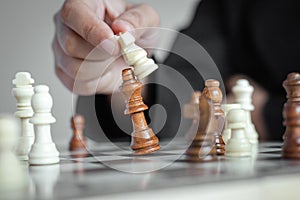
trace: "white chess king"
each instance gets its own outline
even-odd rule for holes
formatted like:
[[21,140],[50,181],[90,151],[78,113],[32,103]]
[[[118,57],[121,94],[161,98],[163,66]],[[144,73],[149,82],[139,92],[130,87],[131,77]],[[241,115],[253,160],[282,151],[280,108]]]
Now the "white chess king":
[[41,165],[59,163],[59,153],[57,150],[55,145],[52,140],[51,133],[50,125],[56,121],[54,117],[52,116],[51,111],[52,106],[53,102],[52,98],[49,93],[49,87],[45,85],[39,85],[34,88],[35,93],[32,99],[32,106],[35,113],[30,121],[34,126],[35,136],[35,140],[29,155],[29,163],[32,165]]
[[33,111],[31,105],[31,99],[34,93],[32,85],[34,81],[31,77],[30,73],[26,72],[18,72],[15,76],[13,83],[16,86],[12,89],[12,93],[15,97],[17,101],[17,110],[15,113],[15,117],[20,118],[21,124],[21,136],[20,136],[16,150],[16,154],[17,154],[20,160],[28,160],[28,155],[30,151],[32,145],[34,141],[34,133],[33,126],[29,121],[30,119],[33,115]]

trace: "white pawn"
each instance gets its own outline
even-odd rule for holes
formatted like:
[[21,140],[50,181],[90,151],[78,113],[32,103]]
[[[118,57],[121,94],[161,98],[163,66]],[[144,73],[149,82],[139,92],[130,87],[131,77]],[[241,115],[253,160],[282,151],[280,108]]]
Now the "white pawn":
[[245,110],[246,112],[246,125],[245,129],[246,135],[249,140],[250,144],[257,144],[258,142],[258,134],[253,123],[252,122],[251,115],[251,111],[255,110],[254,109],[254,105],[252,103],[252,98],[253,90],[254,92],[253,86],[250,85],[248,80],[244,79],[241,79],[236,82],[236,85],[232,88],[233,94],[234,94],[236,103],[237,103],[241,104],[241,108]]
[[23,198],[24,196],[24,192],[26,189],[26,180],[24,171],[21,166],[18,159],[14,153],[13,150],[17,142],[18,135],[19,131],[19,125],[14,118],[8,115],[0,115],[0,197],[4,196],[8,198],[9,197],[16,197],[23,192]]
[[138,78],[140,80],[144,78],[150,74],[158,68],[158,65],[156,65],[153,59],[147,57],[147,52],[142,48],[138,46],[134,43],[136,39],[128,32],[124,32],[126,33],[120,34],[118,39],[124,59],[129,66],[133,66],[135,74]]
[[245,123],[246,119],[246,115],[244,110],[240,109],[232,109],[227,115],[227,125],[231,130],[231,137],[227,142],[225,155],[229,157],[238,157],[251,156],[252,148],[251,150],[251,145],[245,135],[245,131],[244,129],[246,125]]
[[225,122],[224,129],[222,133],[222,137],[224,142],[225,142],[226,145],[228,143],[226,142],[230,139],[231,135],[231,130],[232,129],[228,128],[227,117],[228,112],[229,112],[234,109],[241,109],[241,105],[239,104],[222,104],[221,107],[225,114]]
[[45,85],[39,85],[34,88],[35,93],[32,99],[32,106],[35,113],[33,117],[30,121],[34,126],[35,136],[35,140],[30,152],[29,157],[29,163],[33,165],[42,165],[58,163],[59,161],[59,153],[57,150],[55,145],[52,140],[51,133],[50,125],[56,121],[54,117],[52,116],[51,111],[52,106],[53,102],[52,98],[49,93],[49,87]]
[[30,118],[33,116],[33,111],[31,105],[31,99],[34,93],[32,85],[34,81],[31,77],[30,73],[26,72],[20,72],[15,75],[15,80],[14,78],[13,83],[16,87],[12,89],[12,92],[15,97],[17,101],[17,110],[15,113],[15,117],[20,118],[21,124],[21,136],[20,136],[16,150],[16,154],[17,154],[20,160],[28,160],[28,155],[30,151],[32,145],[34,141],[34,134],[33,125],[29,123]]

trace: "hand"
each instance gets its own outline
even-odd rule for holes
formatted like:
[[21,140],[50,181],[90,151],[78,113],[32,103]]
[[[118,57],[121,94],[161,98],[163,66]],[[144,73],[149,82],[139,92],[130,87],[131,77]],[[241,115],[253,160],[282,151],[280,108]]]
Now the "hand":
[[56,32],[52,46],[55,58],[55,71],[58,77],[67,88],[73,92],[82,95],[91,95],[96,93],[111,94],[114,89],[121,79],[121,71],[126,65],[122,57],[119,57],[111,63],[113,56],[119,55],[119,47],[118,43],[113,36],[118,33],[129,31],[135,36],[137,45],[143,46],[155,43],[155,38],[156,32],[143,30],[135,31],[138,28],[159,26],[159,15],[149,6],[144,4],[136,5],[129,4],[122,0],[66,0],[60,11],[55,15],[54,19],[56,27]]

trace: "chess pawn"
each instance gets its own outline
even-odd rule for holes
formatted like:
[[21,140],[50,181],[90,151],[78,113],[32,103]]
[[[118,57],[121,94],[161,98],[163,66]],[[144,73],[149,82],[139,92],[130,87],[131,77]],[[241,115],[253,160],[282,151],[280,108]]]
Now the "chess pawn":
[[30,119],[33,115],[33,111],[31,105],[31,99],[34,93],[32,85],[34,81],[31,77],[31,75],[27,72],[20,72],[15,75],[15,80],[14,78],[13,83],[16,87],[12,89],[12,93],[16,99],[17,101],[17,110],[15,113],[15,117],[20,118],[21,124],[21,135],[19,138],[18,144],[16,149],[16,153],[18,156],[20,160],[28,160],[28,155],[30,151],[32,145],[34,141],[34,131],[33,126],[29,121]]
[[227,118],[228,128],[232,129],[231,130],[231,137],[228,141],[226,147],[226,151],[225,155],[229,157],[242,157],[251,156],[251,154],[252,150],[251,145],[245,135],[246,119],[246,114],[244,110],[240,109],[233,109],[228,113]]
[[[17,142],[18,135],[19,131],[19,127],[17,122],[13,117],[6,115],[0,115],[0,197],[6,198],[13,197],[18,197],[20,192],[24,198],[24,192],[26,189],[26,177],[21,165],[20,165],[19,161],[13,151],[14,148]],[[20,198],[15,199],[21,199],[21,195]]]
[[300,159],[300,142],[299,144],[300,138],[300,73],[290,73],[287,78],[283,83],[283,87],[285,88],[287,95],[288,100],[284,105],[283,112],[283,116],[284,120],[283,124],[287,127],[284,134],[284,141],[282,149],[282,156],[285,158]]
[[227,144],[227,141],[230,139],[231,135],[231,130],[232,129],[228,128],[227,117],[228,112],[232,110],[233,109],[241,109],[241,105],[239,104],[224,104],[222,105],[221,106],[221,107],[225,114],[225,122],[224,129],[222,133],[222,137],[225,144]]
[[219,87],[220,85],[219,81],[218,81],[214,79],[209,79],[205,81],[205,87],[202,93],[203,96],[212,101],[213,107],[213,113],[212,121],[209,128],[208,129],[214,133],[216,146],[218,155],[224,155],[225,151],[225,144],[222,137],[221,132],[222,132],[225,121],[224,117],[224,113],[221,108],[221,104],[223,96],[221,91]]
[[199,107],[198,107],[200,115],[199,117],[200,119],[198,129],[195,137],[194,137],[192,142],[186,152],[187,161],[196,162],[213,161],[217,159],[217,153],[215,143],[215,138],[213,134],[208,129],[212,120],[213,115],[212,104],[211,100],[206,99],[205,97],[201,96],[199,100]]
[[151,128],[149,128],[145,119],[144,111],[148,109],[147,105],[145,105],[142,99],[141,95],[142,83],[137,81],[131,68],[126,68],[122,72],[123,83],[121,87],[121,90],[124,95],[126,99],[126,109],[124,113],[131,116],[133,127],[133,131],[131,135],[132,136],[131,145],[131,149],[137,154],[147,154],[156,151],[160,149],[159,142],[158,138],[156,136],[153,132]]
[[135,74],[138,78],[140,80],[144,78],[150,74],[158,68],[158,64],[157,66],[152,58],[147,58],[147,52],[142,48],[138,46],[134,43],[136,39],[128,32],[124,32],[126,33],[120,33],[119,38],[118,40],[121,48],[122,54],[126,63],[130,66],[134,66],[134,72]]
[[246,133],[246,136],[251,144],[257,144],[258,142],[258,134],[253,123],[252,122],[251,117],[251,113],[254,109],[254,105],[252,103],[252,95],[254,90],[253,86],[250,85],[248,80],[244,79],[241,79],[236,82],[236,85],[232,88],[233,94],[234,94],[236,103],[237,103],[241,104],[241,108],[245,110],[246,112],[246,125],[245,129]]
[[78,114],[77,114],[71,118],[71,126],[73,130],[73,136],[70,142],[69,150],[71,151],[82,150],[86,150],[86,138],[83,133],[83,131],[85,124],[85,120],[83,116]]
[[49,87],[45,85],[39,85],[34,88],[35,93],[32,98],[32,106],[35,113],[33,117],[32,117],[30,121],[34,126],[35,136],[35,140],[29,155],[29,163],[32,165],[42,165],[58,163],[59,161],[59,153],[57,150],[55,145],[52,140],[51,133],[50,125],[56,121],[54,117],[52,116],[51,111],[52,106],[53,102],[52,98],[49,93]]

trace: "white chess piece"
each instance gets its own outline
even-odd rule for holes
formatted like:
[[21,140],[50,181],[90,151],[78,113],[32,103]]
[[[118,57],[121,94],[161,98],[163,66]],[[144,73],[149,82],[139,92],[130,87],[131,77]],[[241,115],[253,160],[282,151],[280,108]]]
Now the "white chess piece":
[[232,129],[228,128],[227,121],[227,116],[228,112],[232,110],[233,109],[241,109],[241,105],[239,104],[222,104],[221,107],[225,114],[225,122],[224,129],[222,133],[222,137],[224,142],[225,142],[226,145],[228,143],[226,142],[230,139],[231,135],[231,130]]
[[134,72],[135,74],[138,78],[140,80],[144,78],[150,74],[158,68],[158,67],[157,63],[156,65],[153,59],[147,57],[147,52],[142,48],[138,46],[134,43],[135,39],[129,32],[125,32],[125,33],[119,35],[118,39],[124,59],[128,65],[133,66],[134,68]]
[[20,160],[28,160],[28,155],[30,151],[32,145],[34,141],[34,131],[33,126],[29,121],[30,119],[33,115],[33,111],[31,105],[31,99],[34,93],[32,85],[34,81],[31,77],[30,73],[26,72],[20,72],[15,75],[15,80],[14,78],[13,83],[16,87],[12,89],[12,92],[15,97],[17,101],[17,110],[15,113],[15,117],[20,118],[21,124],[21,136],[20,136],[16,150],[16,154],[17,154]]
[[226,147],[225,155],[229,157],[238,157],[251,156],[252,148],[251,150],[251,145],[245,135],[245,129],[244,129],[246,125],[245,123],[246,119],[246,114],[244,110],[240,109],[232,109],[227,115],[227,125],[231,130],[231,137],[228,141]]
[[32,98],[32,106],[35,113],[30,121],[34,126],[35,136],[35,140],[30,152],[29,157],[29,163],[33,165],[41,165],[59,163],[59,153],[57,150],[55,145],[52,140],[51,134],[50,125],[56,121],[54,117],[52,116],[51,111],[52,106],[53,102],[52,98],[49,93],[49,87],[45,85],[39,85],[34,88],[35,93]]
[[246,112],[246,125],[245,129],[246,135],[249,140],[250,144],[257,144],[258,142],[258,134],[253,123],[252,124],[251,115],[251,111],[253,111],[254,107],[252,103],[252,98],[253,90],[254,92],[253,86],[250,85],[248,80],[244,79],[240,79],[232,89],[233,93],[234,94],[236,103],[237,103],[241,104],[241,108],[245,110]]
[[3,197],[3,195],[7,197],[18,197],[22,192],[25,199],[24,193],[26,189],[26,182],[25,173],[18,159],[14,153],[13,150],[17,142],[18,135],[19,131],[19,127],[17,122],[12,116],[6,115],[0,115],[0,196]]

